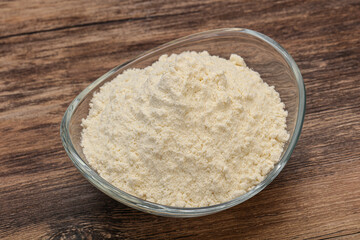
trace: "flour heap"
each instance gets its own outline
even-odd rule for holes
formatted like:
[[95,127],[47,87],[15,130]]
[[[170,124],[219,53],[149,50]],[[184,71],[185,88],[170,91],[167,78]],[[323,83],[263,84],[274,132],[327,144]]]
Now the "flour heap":
[[240,56],[232,54],[229,60],[214,56],[205,51],[200,53],[194,52],[184,52],[180,54],[164,55],[156,62],[144,69],[132,69],[124,71],[113,80],[105,84],[95,93],[91,102],[89,115],[82,122],[83,129],[81,142],[85,156],[92,167],[106,180],[123,191],[149,201],[161,204],[180,207],[203,207],[228,201],[245,193],[262,181],[278,162],[289,135],[286,130],[286,120],[287,114],[277,92],[263,81],[258,73],[248,68]]

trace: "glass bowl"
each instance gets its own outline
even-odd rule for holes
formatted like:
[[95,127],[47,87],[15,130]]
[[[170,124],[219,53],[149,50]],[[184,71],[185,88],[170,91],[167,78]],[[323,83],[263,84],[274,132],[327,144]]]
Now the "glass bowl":
[[[301,74],[295,62],[285,49],[272,39],[260,33],[251,30],[240,28],[230,28],[207,31],[195,34],[169,42],[144,53],[132,60],[116,67],[99,78],[82,91],[72,102],[66,111],[61,122],[60,133],[63,145],[68,155],[78,169],[90,183],[112,198],[128,206],[152,214],[173,217],[191,217],[207,215],[224,210],[239,204],[249,199],[258,193],[273,181],[283,168],[289,159],[299,138],[303,123],[305,111],[305,88]],[[101,177],[87,162],[80,145],[81,131],[81,120],[87,116],[89,109],[89,103],[94,93],[106,82],[110,81],[125,70],[131,68],[143,68],[150,65],[164,54],[180,53],[188,50],[199,51],[207,50],[211,55],[216,55],[228,59],[231,53],[235,53],[243,57],[248,66],[261,74],[262,79],[277,90],[288,111],[287,124],[287,129],[290,134],[290,138],[285,145],[281,158],[264,180],[248,192],[230,201],[206,207],[192,208],[184,208],[161,205],[140,199],[117,188]]]

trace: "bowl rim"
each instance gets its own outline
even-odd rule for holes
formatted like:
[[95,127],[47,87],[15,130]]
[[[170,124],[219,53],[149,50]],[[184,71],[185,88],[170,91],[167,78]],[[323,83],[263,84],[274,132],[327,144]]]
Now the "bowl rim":
[[[299,138],[303,124],[305,114],[306,100],[305,85],[298,66],[288,52],[278,43],[269,37],[261,33],[251,30],[243,28],[221,28],[197,33],[182,37],[146,51],[129,61],[117,66],[106,73],[90,84],[71,102],[64,115],[60,127],[60,134],[63,145],[69,157],[77,168],[88,181],[100,190],[112,198],[128,206],[135,208],[139,210],[157,215],[177,217],[193,217],[206,215],[224,210],[239,204],[253,197],[271,183],[281,171],[289,160],[292,153]],[[83,101],[85,96],[96,87],[104,80],[122,68],[135,61],[137,61],[159,50],[187,41],[194,39],[205,38],[220,36],[228,33],[242,33],[250,35],[264,41],[275,49],[286,61],[295,76],[299,92],[298,102],[299,100],[297,117],[293,135],[286,150],[282,157],[272,170],[268,174],[265,179],[245,194],[226,202],[205,207],[187,208],[169,206],[147,201],[127,193],[119,189],[108,182],[103,178],[84,161],[82,159],[76,150],[70,138],[69,125],[72,116],[78,105]]]

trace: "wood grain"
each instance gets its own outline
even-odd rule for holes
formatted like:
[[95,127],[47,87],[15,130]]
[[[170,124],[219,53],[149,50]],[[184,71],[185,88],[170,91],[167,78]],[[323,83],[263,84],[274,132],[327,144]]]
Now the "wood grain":
[[[200,2],[191,0],[177,1],[82,1],[44,1],[0,1],[0,134],[0,239],[161,239],[179,238],[188,239],[360,239],[360,68],[360,1],[343,1],[221,1],[209,0]],[[107,197],[87,182],[71,163],[62,147],[59,135],[59,126],[63,113],[73,98],[92,81],[113,67],[130,59],[141,52],[173,39],[200,31],[222,27],[244,27],[261,32],[275,39],[288,50],[300,67],[307,88],[307,108],[303,132],[291,159],[280,175],[263,191],[245,203],[215,215],[190,219],[173,219],[154,216],[131,209]]]

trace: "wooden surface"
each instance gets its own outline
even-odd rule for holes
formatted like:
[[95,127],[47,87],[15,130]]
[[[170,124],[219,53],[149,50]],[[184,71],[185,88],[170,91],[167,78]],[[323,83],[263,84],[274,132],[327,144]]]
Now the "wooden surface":
[[[231,1],[202,1],[184,0],[175,2],[158,0],[145,2],[141,0],[117,1],[84,1],[26,0],[10,1],[2,0],[0,6],[0,239],[167,239],[171,238],[196,239],[360,239],[360,7],[360,1]],[[299,65],[305,81],[307,92],[307,109],[302,135],[288,164],[278,177],[263,191],[247,202],[215,215],[190,219],[173,219],[154,216],[131,209],[111,199],[96,189],[82,177],[67,156],[62,146],[59,135],[59,127],[62,115],[73,98],[92,81],[113,67],[130,59],[143,51],[179,37],[200,31],[223,27],[244,27],[261,32],[273,38],[285,47]]]

